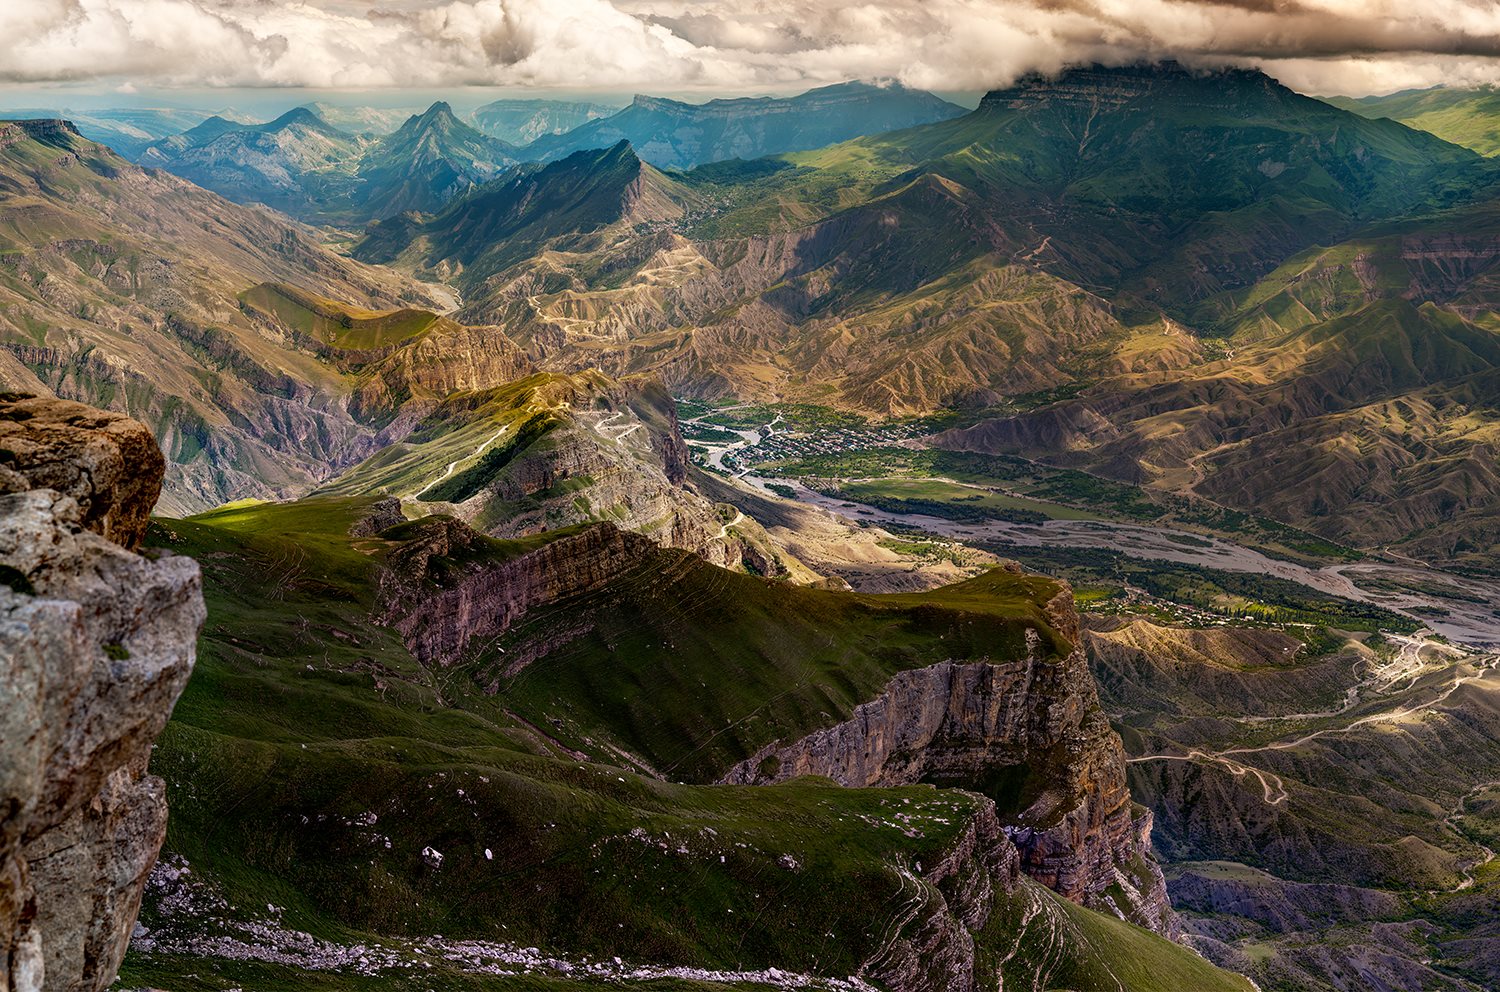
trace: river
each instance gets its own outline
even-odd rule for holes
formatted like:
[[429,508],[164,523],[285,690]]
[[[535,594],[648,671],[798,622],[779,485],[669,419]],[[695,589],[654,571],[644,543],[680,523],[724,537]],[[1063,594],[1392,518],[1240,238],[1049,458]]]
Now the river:
[[[732,478],[764,495],[775,495],[770,486],[790,486],[796,499],[850,519],[916,529],[967,543],[1001,543],[1037,547],[1069,547],[1117,551],[1137,559],[1176,562],[1241,573],[1274,576],[1353,601],[1379,606],[1406,616],[1457,643],[1484,650],[1500,649],[1500,584],[1424,566],[1376,559],[1314,567],[1277,559],[1219,537],[1161,527],[1109,521],[1052,520],[1039,524],[1020,524],[1001,521],[959,522],[926,515],[898,513],[823,495],[789,478],[763,478],[744,468]],[[698,444],[710,466],[724,472],[724,457],[735,451],[761,443],[763,435],[757,430],[720,428],[741,435],[739,441],[723,445]],[[1359,578],[1431,587],[1445,585],[1456,589],[1456,596],[1368,588],[1357,583]],[[1425,611],[1444,610],[1442,617]]]

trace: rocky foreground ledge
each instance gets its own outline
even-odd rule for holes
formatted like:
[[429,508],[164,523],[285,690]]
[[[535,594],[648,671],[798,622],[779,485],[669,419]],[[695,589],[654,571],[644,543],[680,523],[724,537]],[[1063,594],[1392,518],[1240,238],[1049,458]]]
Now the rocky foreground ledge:
[[148,430],[135,420],[67,401],[0,393],[0,991],[101,990],[111,984],[125,952],[146,880],[164,839],[167,813],[163,781],[145,773],[149,754],[192,670],[197,635],[205,617],[198,565],[184,557],[147,558],[136,553],[162,484],[165,460]]

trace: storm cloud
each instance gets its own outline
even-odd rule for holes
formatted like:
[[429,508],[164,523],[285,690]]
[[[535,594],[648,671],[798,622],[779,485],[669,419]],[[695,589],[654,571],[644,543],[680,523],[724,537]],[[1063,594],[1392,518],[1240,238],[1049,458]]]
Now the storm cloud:
[[1005,85],[1024,72],[1094,61],[1113,63],[1172,57],[1198,65],[1257,64],[1304,91],[1361,93],[1443,82],[1491,82],[1500,79],[1500,6],[1492,0],[1133,0],[761,0],[403,0],[375,3],[352,0],[8,0],[0,6],[0,79],[15,82],[99,81],[118,85],[352,87],[494,85],[597,89],[716,92],[784,89],[854,78],[893,78],[924,89],[969,90]]

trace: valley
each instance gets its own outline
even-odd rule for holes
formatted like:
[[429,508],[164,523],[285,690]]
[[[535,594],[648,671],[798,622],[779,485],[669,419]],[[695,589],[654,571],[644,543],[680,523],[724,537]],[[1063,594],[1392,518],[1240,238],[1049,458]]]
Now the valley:
[[[1014,75],[966,107],[891,78],[719,99],[422,90],[359,107],[353,90],[272,113],[137,111],[0,122],[0,633],[3,719],[26,760],[0,764],[0,906],[0,988],[38,992],[37,955],[73,989],[676,990],[1267,992],[1478,992],[1500,977],[1500,180],[1486,90],[1337,102],[1305,96],[1255,68],[1129,62]],[[94,885],[101,924],[74,940],[82,898]],[[687,16],[651,24],[653,39],[708,28]]]
[[[758,427],[743,427],[744,408],[730,407],[683,422],[685,426],[700,425],[737,440],[688,440],[707,468],[730,475],[739,483],[768,496],[795,499],[863,525],[875,524],[897,531],[954,540],[1014,556],[1026,548],[1104,550],[1140,560],[1173,562],[1214,570],[1273,577],[1340,600],[1378,607],[1388,622],[1404,617],[1407,627],[1423,626],[1457,643],[1490,649],[1500,648],[1500,583],[1401,560],[1375,556],[1322,560],[1304,553],[1293,560],[1273,547],[1259,549],[1235,543],[1242,535],[1201,524],[1192,530],[1143,524],[1118,511],[1121,506],[1151,507],[1147,496],[1117,485],[1107,501],[1067,503],[1034,498],[1023,483],[1018,493],[1010,479],[910,478],[891,456],[892,444],[909,444],[906,454],[920,450],[928,429],[916,424],[868,428],[777,430],[785,416],[768,407],[756,412],[768,419]],[[865,480],[824,476],[818,456],[834,451],[843,463],[865,452],[865,464],[883,465],[883,473]],[[919,511],[936,497],[942,501],[943,516]],[[880,494],[882,505],[859,502],[859,493]],[[1025,469],[1046,475],[1046,466]],[[796,475],[809,467],[819,474]]]

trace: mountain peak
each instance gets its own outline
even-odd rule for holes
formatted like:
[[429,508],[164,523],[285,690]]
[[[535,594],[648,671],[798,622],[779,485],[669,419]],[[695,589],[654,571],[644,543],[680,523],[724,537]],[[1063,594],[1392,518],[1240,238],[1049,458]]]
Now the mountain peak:
[[307,106],[299,106],[288,111],[279,117],[265,124],[262,129],[268,132],[279,131],[294,125],[301,125],[326,130],[334,130],[332,126],[320,116]]
[[450,105],[444,101],[436,101],[422,113],[411,115],[396,133],[409,135],[426,133],[438,130],[470,130],[454,114]]

